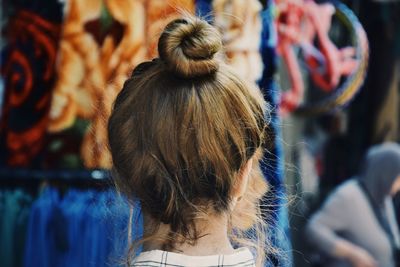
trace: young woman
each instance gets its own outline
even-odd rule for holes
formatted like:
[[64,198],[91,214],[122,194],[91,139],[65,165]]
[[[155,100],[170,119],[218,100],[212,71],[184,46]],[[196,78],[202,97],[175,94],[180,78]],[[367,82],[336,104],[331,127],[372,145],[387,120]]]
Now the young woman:
[[267,248],[264,225],[260,215],[259,201],[266,191],[267,186],[259,170],[259,155],[265,140],[266,123],[265,118],[266,104],[260,91],[247,84],[219,59],[222,45],[218,31],[206,22],[197,18],[189,17],[176,20],[167,25],[159,40],[158,46],[159,58],[138,65],[124,85],[115,102],[108,126],[109,141],[116,177],[117,187],[130,199],[140,201],[144,217],[144,236],[140,242],[143,246],[143,252],[128,262],[133,266],[261,266]]

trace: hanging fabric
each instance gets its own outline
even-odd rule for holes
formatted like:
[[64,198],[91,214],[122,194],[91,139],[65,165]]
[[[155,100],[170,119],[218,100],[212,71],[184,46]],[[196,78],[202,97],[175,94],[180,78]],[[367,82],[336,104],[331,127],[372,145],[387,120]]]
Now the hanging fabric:
[[31,196],[19,189],[14,190],[8,190],[0,191],[0,214],[2,215],[0,219],[0,256],[2,263],[1,263],[3,267],[17,267],[22,266],[23,252],[23,248],[25,244],[26,230],[28,220],[30,211],[30,207],[33,201]]
[[52,136],[52,140],[49,147],[54,147],[58,144],[57,148],[51,151],[52,165],[62,165],[69,157],[74,157],[74,162],[67,167],[78,168],[111,168],[111,160],[107,144],[106,123],[111,111],[112,103],[131,71],[139,63],[157,56],[157,40],[162,30],[167,23],[179,16],[179,10],[184,10],[190,13],[194,13],[194,0],[152,0],[148,1],[134,0],[115,1],[111,0],[97,0],[89,2],[82,0],[72,0],[66,2],[66,11],[61,40],[59,55],[60,59],[57,68],[58,79],[54,89],[50,114],[50,124],[48,129]]
[[270,207],[268,211],[272,216],[272,226],[272,230],[270,234],[273,238],[274,245],[279,249],[282,255],[278,257],[271,255],[272,266],[292,266],[292,255],[289,229],[289,225],[286,194],[284,180],[284,159],[282,142],[281,123],[279,115],[279,104],[280,100],[279,89],[274,78],[277,66],[276,51],[277,37],[273,22],[274,20],[274,12],[275,6],[273,0],[267,1],[267,7],[262,13],[262,22],[261,53],[264,66],[261,80],[259,81],[259,85],[263,92],[266,100],[271,106],[270,119],[270,132],[272,143],[270,148],[265,152],[263,160],[261,162],[261,168],[271,187],[270,193],[265,199],[265,204]]
[[[113,190],[100,191],[96,190],[80,190],[70,189],[62,195],[58,189],[51,187],[46,187],[38,199],[33,203],[29,219],[25,249],[24,262],[25,267],[36,266],[122,266],[125,262],[131,239],[128,239],[128,233],[132,231],[135,238],[142,236],[142,225],[139,208],[134,209],[133,223],[130,224],[129,207],[126,200],[120,196]],[[132,226],[132,230],[128,231],[128,225]]]
[[54,67],[56,60],[62,15],[62,5],[57,1],[23,0],[21,1],[7,1],[7,14],[3,15],[9,19],[4,26],[5,45],[1,53],[1,74],[4,79],[4,94],[2,91],[2,98],[0,128],[0,165],[18,167],[39,167],[46,144],[45,140],[48,121],[48,111],[50,104],[52,89],[55,79]]

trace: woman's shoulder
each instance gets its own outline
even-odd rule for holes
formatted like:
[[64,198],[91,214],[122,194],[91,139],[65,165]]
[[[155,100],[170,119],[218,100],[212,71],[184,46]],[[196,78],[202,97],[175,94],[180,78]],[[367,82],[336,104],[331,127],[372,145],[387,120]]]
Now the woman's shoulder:
[[179,253],[171,252],[160,250],[155,250],[143,252],[136,257],[133,261],[132,266],[173,266],[177,267],[182,266],[188,267],[195,266],[199,267],[220,266],[228,266],[232,267],[237,266],[239,267],[244,266],[250,267],[255,266],[255,262],[254,257],[248,248],[240,248],[235,250],[234,254],[224,255],[193,256]]
[[359,191],[359,186],[358,179],[356,178],[352,178],[348,180],[339,185],[335,190],[334,193],[339,194],[347,195],[349,194],[351,195]]
[[330,194],[329,198],[332,199],[355,200],[356,199],[360,196],[362,195],[362,191],[360,189],[359,183],[357,178],[352,178],[344,182],[335,188],[333,192]]

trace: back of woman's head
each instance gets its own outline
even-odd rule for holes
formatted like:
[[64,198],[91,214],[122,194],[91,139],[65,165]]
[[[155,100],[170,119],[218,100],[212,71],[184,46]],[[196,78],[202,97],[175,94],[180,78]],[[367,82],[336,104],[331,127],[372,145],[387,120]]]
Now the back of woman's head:
[[[201,210],[212,210],[217,213],[228,212],[230,208],[231,194],[239,171],[256,153],[263,144],[266,124],[264,116],[265,106],[261,93],[244,82],[228,67],[220,61],[219,56],[222,46],[219,33],[205,21],[190,17],[176,20],[167,25],[159,40],[158,48],[160,58],[138,65],[124,85],[115,102],[108,126],[109,141],[115,170],[117,187],[130,198],[138,199],[141,203],[143,211],[156,222],[169,224],[172,236],[176,235],[195,242],[198,236],[194,223]],[[257,210],[258,200],[267,189],[260,176],[255,175],[257,180],[252,201],[254,214]]]

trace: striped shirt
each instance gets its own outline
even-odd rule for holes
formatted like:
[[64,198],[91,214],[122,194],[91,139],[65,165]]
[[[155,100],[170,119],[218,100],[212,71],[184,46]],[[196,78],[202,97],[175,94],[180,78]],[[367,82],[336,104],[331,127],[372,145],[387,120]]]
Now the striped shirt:
[[146,252],[142,252],[139,256],[134,259],[132,266],[165,267],[225,267],[255,267],[255,262],[254,258],[252,254],[248,248],[235,249],[235,253],[228,255],[193,256],[170,252],[158,250],[154,250]]

